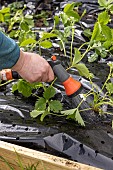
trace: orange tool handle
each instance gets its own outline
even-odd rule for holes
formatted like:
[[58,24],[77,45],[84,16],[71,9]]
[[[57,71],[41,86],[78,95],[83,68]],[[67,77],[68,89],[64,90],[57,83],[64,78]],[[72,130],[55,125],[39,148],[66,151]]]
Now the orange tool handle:
[[7,80],[17,79],[21,78],[19,74],[15,71],[13,71],[10,69],[4,69],[0,71],[0,80],[9,81]]
[[72,78],[64,68],[61,64],[59,60],[57,60],[56,56],[52,56],[50,60],[48,60],[48,61],[52,68],[55,74],[59,80],[63,85],[65,89],[66,94],[69,96],[76,95],[81,91],[82,87],[81,83],[78,81]]

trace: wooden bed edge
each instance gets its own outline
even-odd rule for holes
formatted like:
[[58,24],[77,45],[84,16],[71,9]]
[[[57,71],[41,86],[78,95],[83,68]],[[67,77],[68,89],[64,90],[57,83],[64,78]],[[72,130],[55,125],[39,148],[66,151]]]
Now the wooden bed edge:
[[[38,151],[24,147],[9,143],[8,142],[0,141],[0,157],[2,157],[6,160],[7,160],[9,164],[13,167],[14,167],[14,170],[20,170],[19,166],[17,165],[18,159],[21,159],[22,163],[27,166],[29,164],[34,164],[38,163],[37,170],[103,170],[101,169],[83,164],[77,162],[71,161],[67,159],[62,158]],[[0,170],[9,170],[9,169],[6,163],[1,159],[0,160]]]

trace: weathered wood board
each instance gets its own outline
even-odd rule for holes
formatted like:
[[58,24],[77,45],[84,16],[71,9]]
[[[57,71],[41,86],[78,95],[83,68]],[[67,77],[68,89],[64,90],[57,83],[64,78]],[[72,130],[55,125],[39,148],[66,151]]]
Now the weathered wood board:
[[[38,170],[101,170],[101,169],[94,167],[86,165],[76,162],[72,161],[48,154],[37,151],[23,147],[13,144],[2,141],[0,141],[0,156],[1,156],[6,160],[7,160],[10,165],[15,169],[13,170],[22,170],[18,165],[17,163],[19,158],[24,166],[35,164],[35,166],[38,162],[37,169]],[[10,170],[10,169],[6,163],[6,162],[0,159],[0,170]]]

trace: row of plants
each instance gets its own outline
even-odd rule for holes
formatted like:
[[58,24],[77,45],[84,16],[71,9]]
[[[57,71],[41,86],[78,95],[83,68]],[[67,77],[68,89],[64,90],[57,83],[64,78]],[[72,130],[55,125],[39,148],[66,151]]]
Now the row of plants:
[[[35,118],[39,115],[41,121],[48,115],[66,116],[67,119],[70,118],[76,121],[83,126],[85,126],[85,123],[81,115],[80,105],[86,100],[88,96],[93,95],[93,101],[89,105],[91,109],[101,115],[106,114],[112,115],[112,112],[104,111],[102,106],[104,105],[113,106],[113,96],[112,98],[113,90],[113,85],[111,79],[113,76],[113,63],[111,62],[107,63],[109,69],[109,73],[106,80],[101,88],[100,93],[95,92],[93,84],[93,78],[94,76],[82,61],[83,61],[84,56],[85,58],[90,51],[93,54],[88,57],[88,63],[97,61],[101,58],[105,58],[113,55],[113,29],[109,26],[112,20],[113,8],[113,0],[98,0],[100,11],[97,16],[97,19],[94,25],[93,29],[87,29],[81,25],[82,20],[88,12],[84,9],[83,13],[79,13],[79,9],[82,4],[77,2],[70,3],[65,5],[64,9],[58,14],[53,17],[53,26],[50,32],[39,32],[39,30],[34,29],[36,16],[35,13],[27,14],[27,6],[24,4],[22,8],[17,9],[17,5],[15,8],[15,3],[11,4],[7,7],[3,7],[0,11],[1,30],[9,36],[17,41],[18,45],[26,51],[34,51],[35,47],[38,48],[37,53],[41,54],[42,49],[52,48],[54,40],[58,44],[62,52],[66,57],[66,45],[69,41],[70,36],[71,37],[70,50],[70,63],[68,68],[65,69],[70,70],[72,67],[78,70],[79,74],[89,80],[92,85],[92,89],[88,93],[82,94],[82,100],[76,108],[68,110],[64,110],[62,103],[58,100],[53,100],[56,93],[54,86],[55,79],[49,86],[45,83],[35,83],[31,84],[21,79],[15,84],[13,85],[12,90],[14,93],[17,89],[21,93],[26,97],[30,97],[32,95],[36,95],[37,99],[34,110],[30,113],[31,117]],[[78,48],[72,44],[76,41],[74,36],[75,34],[77,24],[80,24],[83,33],[88,39],[85,43],[82,43]],[[33,93],[33,90],[39,88],[43,88],[43,93],[41,97]],[[62,24],[63,26],[63,30],[60,30],[58,26]],[[39,40],[36,39],[37,33],[41,34],[40,35]],[[101,92],[104,92],[104,95],[101,95]]]

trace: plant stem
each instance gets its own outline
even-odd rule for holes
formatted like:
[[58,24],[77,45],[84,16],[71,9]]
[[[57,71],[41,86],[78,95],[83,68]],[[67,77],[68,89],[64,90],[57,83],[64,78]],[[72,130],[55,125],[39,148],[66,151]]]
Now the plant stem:
[[70,59],[70,65],[72,65],[72,53],[73,47],[74,35],[75,30],[74,25],[74,23],[72,23],[72,35],[71,46]]
[[103,90],[106,84],[110,78],[111,76],[112,68],[110,66],[110,71],[108,76],[103,86],[102,85],[102,90]]
[[63,47],[64,52],[64,56],[66,56],[66,51],[65,47],[64,42],[60,39],[61,42]]

